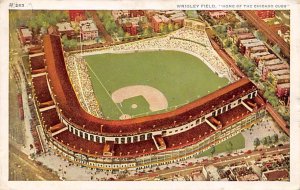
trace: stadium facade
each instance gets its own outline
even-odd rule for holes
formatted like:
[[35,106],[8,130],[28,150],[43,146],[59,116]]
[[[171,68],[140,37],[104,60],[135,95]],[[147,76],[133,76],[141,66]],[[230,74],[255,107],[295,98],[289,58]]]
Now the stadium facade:
[[187,159],[200,154],[211,147],[239,133],[246,128],[250,127],[265,116],[265,101],[259,94],[255,85],[245,77],[193,102],[166,113],[125,120],[107,120],[95,117],[86,112],[80,105],[67,73],[64,54],[59,36],[51,35],[45,35],[43,39],[43,47],[30,51],[30,57],[33,92],[38,113],[46,139],[62,157],[79,165],[94,168],[99,168],[109,170],[116,170],[130,168],[144,168],[171,163]]

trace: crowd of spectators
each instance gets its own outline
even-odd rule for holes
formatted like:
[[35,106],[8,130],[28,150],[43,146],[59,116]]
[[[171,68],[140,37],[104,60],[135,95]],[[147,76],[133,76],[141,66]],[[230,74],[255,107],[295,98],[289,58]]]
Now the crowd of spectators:
[[205,33],[201,31],[188,28],[182,28],[164,37],[159,37],[157,38],[144,40],[131,43],[128,43],[115,46],[111,49],[114,51],[136,51],[159,50],[173,50],[185,52],[193,55],[201,59],[210,69],[216,73],[221,77],[227,77],[231,82],[235,81],[233,75],[234,75],[219,56],[214,50],[210,43],[209,39]]
[[66,65],[69,77],[78,99],[83,109],[92,115],[96,116],[97,117],[102,117],[101,111],[95,96],[92,85],[89,75],[88,70],[86,63],[83,58],[77,55],[71,55],[73,56],[69,56],[66,62]]

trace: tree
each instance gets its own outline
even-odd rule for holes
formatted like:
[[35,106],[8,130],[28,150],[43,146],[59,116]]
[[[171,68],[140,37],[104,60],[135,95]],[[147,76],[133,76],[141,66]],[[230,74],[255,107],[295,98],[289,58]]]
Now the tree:
[[257,138],[255,138],[253,144],[255,147],[256,150],[257,146],[261,145],[260,144],[260,140]]
[[150,33],[150,28],[148,27],[146,28],[145,28],[142,34],[142,36],[146,37],[150,36],[151,32]]
[[161,23],[159,27],[161,33],[166,34],[168,33],[168,25],[164,23]]
[[180,27],[181,26],[177,23],[175,23],[174,28],[174,30],[178,30]]
[[248,28],[248,23],[246,22],[241,22],[240,25],[242,28]]
[[273,145],[274,144],[278,142],[278,134],[274,134],[274,136],[273,134],[271,138],[272,140]]
[[279,46],[277,45],[279,44],[275,44],[272,48],[272,50],[275,52],[273,53],[280,54],[281,50]]
[[266,41],[267,39],[265,35],[261,32],[257,30],[253,33],[255,37],[262,41]]
[[129,33],[127,31],[124,36],[124,38],[126,41],[131,37]]
[[234,28],[237,28],[235,29],[240,28],[241,28],[241,22],[237,22],[234,26]]
[[231,46],[232,44],[232,43],[231,39],[228,39],[228,38],[224,40],[223,45],[227,48]]
[[71,49],[73,49],[77,47],[78,45],[78,44],[77,40],[73,39],[69,40],[66,35],[63,35],[62,38],[62,42],[64,46],[65,47]]
[[268,75],[268,80],[270,83],[270,84],[274,85],[274,81],[275,81],[273,77],[269,76]]
[[32,17],[28,23],[29,26],[37,32],[43,27],[46,31],[50,25],[55,25],[59,22],[64,21],[62,20],[67,20],[68,17],[66,11],[38,11],[36,12],[35,12],[33,17]]
[[261,144],[265,145],[264,146],[268,144],[268,142],[267,137],[265,137],[261,140]]
[[268,145],[272,144],[272,141],[270,136],[267,136],[267,143]]
[[255,70],[253,77],[253,79],[256,83],[259,82],[260,77],[258,72],[256,71]]
[[125,34],[125,33],[121,27],[118,27],[117,31],[118,37],[122,37],[123,38]]
[[230,140],[227,145],[226,143],[226,150],[231,152],[233,149],[233,144]]
[[197,11],[195,10],[186,10],[186,13],[188,18],[192,18],[197,19],[198,17]]
[[117,27],[114,21],[113,20],[110,20],[106,21],[104,25],[105,25],[105,30],[106,28],[107,32],[111,34],[112,33],[116,31],[117,29]]
[[216,150],[215,151],[215,146],[213,146],[212,148],[211,146],[210,152],[213,157],[213,153],[214,154]]
[[280,139],[283,143],[284,142],[288,141],[289,138],[285,135],[284,135],[280,137]]
[[231,49],[232,53],[237,54],[238,53],[238,49],[236,45],[234,44],[232,44]]
[[174,30],[174,24],[173,23],[169,23],[168,26],[168,31],[170,31],[170,32]]

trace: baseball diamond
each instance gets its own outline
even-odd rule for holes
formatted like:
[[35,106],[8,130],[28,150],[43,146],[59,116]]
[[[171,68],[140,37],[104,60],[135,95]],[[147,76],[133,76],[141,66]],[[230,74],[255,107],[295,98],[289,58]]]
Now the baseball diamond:
[[[144,52],[104,54],[92,55],[84,57],[88,65],[90,75],[94,90],[104,116],[113,119],[118,119],[123,114],[143,116],[150,112],[150,114],[154,114],[166,112],[172,110],[202,97],[228,84],[227,78],[221,78],[207,67],[200,59],[192,55],[183,52],[173,51],[142,51]],[[138,92],[140,93],[117,102],[112,99],[117,99],[116,94],[119,89],[126,88],[131,88],[135,89],[128,89],[126,93]],[[134,110],[129,106],[124,106],[129,98],[132,103],[134,98],[139,106],[138,110]],[[161,97],[157,103],[159,107],[153,109],[149,101],[153,102],[157,97]],[[147,102],[136,96],[143,95]],[[109,93],[108,95],[103,88],[106,88]],[[124,97],[125,91],[121,92]],[[122,111],[121,113],[118,109],[118,106]],[[115,93],[115,98],[111,96]],[[100,80],[103,85],[98,81]]]

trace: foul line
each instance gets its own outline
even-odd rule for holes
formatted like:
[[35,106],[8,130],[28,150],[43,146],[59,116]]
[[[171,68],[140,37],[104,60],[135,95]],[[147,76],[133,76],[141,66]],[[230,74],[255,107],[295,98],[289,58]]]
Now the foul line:
[[122,111],[118,105],[113,101],[112,97],[106,88],[98,77],[95,73],[91,68],[87,62],[86,64],[92,72],[94,76],[95,76],[97,80],[101,85],[107,94],[111,99],[112,101],[116,106],[120,112],[120,113],[124,115],[123,111]]

